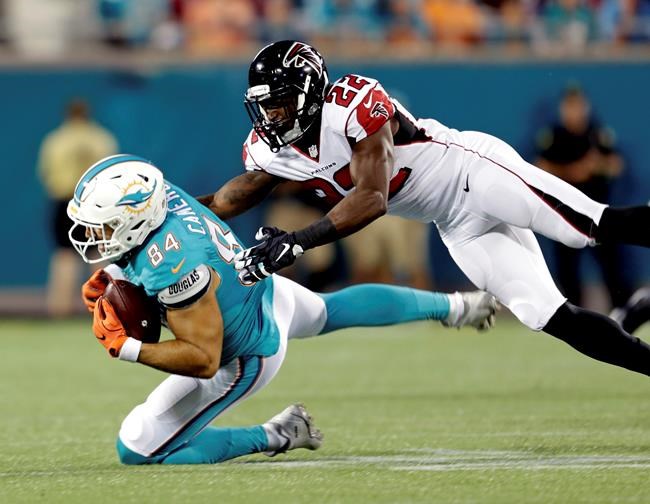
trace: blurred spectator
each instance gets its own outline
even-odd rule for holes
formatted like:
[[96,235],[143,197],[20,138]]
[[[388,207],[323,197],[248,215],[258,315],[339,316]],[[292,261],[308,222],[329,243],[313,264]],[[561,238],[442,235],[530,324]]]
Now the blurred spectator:
[[129,47],[147,45],[155,29],[169,18],[170,10],[169,0],[97,0],[100,18],[104,33],[104,39],[108,44],[119,47]]
[[403,50],[390,54],[418,57],[432,54],[431,40],[439,47],[460,48],[495,45],[509,49],[530,49],[544,56],[572,56],[596,48],[600,51],[614,47],[616,55],[621,45],[650,43],[650,0],[47,0],[0,0],[0,43],[6,40],[21,52],[43,56],[67,54],[80,41],[102,40],[110,45],[132,49],[145,48],[168,51],[185,48],[194,55],[228,55],[247,54],[260,45],[282,39],[305,40],[344,57],[352,55],[381,54],[386,49]]
[[75,186],[82,174],[97,160],[117,152],[117,143],[112,134],[91,120],[87,102],[76,98],[67,105],[66,117],[63,123],[45,137],[40,147],[39,160],[39,175],[52,203],[52,208],[48,215],[52,220],[53,236],[56,248],[51,257],[47,290],[47,310],[50,315],[58,317],[71,315],[79,302],[79,274],[82,263],[79,256],[73,249],[68,237],[71,224],[67,216],[67,204],[73,195]]
[[603,0],[598,12],[598,21],[601,37],[605,40],[622,43],[629,42],[646,42],[650,41],[650,0]]
[[476,44],[482,40],[486,24],[486,19],[479,7],[471,0],[423,0],[423,18],[428,25],[436,42],[444,44],[459,45]]
[[488,5],[487,16],[486,41],[494,43],[504,43],[511,46],[522,46],[530,41],[530,34],[533,18],[531,0],[484,0],[483,4]]
[[[611,129],[601,125],[592,116],[589,101],[581,89],[576,84],[570,84],[564,92],[559,105],[559,121],[551,126],[544,129],[538,134],[537,142],[539,151],[538,166],[572,184],[588,196],[602,203],[609,203],[610,185],[613,179],[619,176],[623,167],[623,161],[616,150],[614,133]],[[591,250],[601,271],[602,277],[614,307],[623,306],[633,291],[622,271],[620,248],[615,245],[604,244]],[[580,276],[580,259],[586,249],[572,249],[554,241],[559,286],[571,303],[582,305],[582,284]]]
[[537,49],[541,51],[562,54],[573,54],[583,52],[588,43],[596,37],[594,13],[585,0],[551,0],[544,4],[535,34]]
[[312,0],[305,3],[304,7],[306,24],[312,40],[316,46],[334,42],[356,42],[372,40],[383,40],[384,34],[382,21],[377,0]]
[[80,0],[51,0],[44,2],[40,0],[5,0],[3,7],[7,35],[11,42],[13,47],[22,54],[29,56],[57,57],[63,55],[72,47],[72,43],[77,26],[81,24],[75,16],[80,7]]
[[249,0],[186,0],[184,9],[187,49],[193,54],[227,54],[241,49],[242,44],[253,43],[257,19],[253,3]]
[[392,45],[410,45],[427,40],[430,35],[428,27],[421,18],[421,0],[385,0],[379,4],[381,14],[383,18],[385,38],[386,42]]
[[296,8],[294,0],[265,0],[257,3],[257,12],[259,28],[258,31],[260,41],[265,44],[284,39],[303,40],[305,37],[302,20],[300,18],[300,12]]

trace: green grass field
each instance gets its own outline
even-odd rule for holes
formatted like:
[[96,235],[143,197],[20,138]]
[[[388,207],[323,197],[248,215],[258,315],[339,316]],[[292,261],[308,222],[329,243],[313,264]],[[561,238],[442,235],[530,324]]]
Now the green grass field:
[[316,502],[541,503],[650,502],[650,385],[644,377],[589,360],[547,335],[535,334],[506,319],[491,334],[446,330],[436,324],[415,324],[392,328],[351,330],[318,339],[291,342],[284,367],[269,387],[217,421],[223,425],[248,425],[262,422],[292,402],[304,401],[326,437],[320,452],[297,451],[272,459],[258,455],[214,466],[163,466],[127,467],[119,464],[113,447],[121,420],[165,375],[141,366],[111,360],[94,340],[89,323],[0,321],[0,502],[100,503],[105,502],[198,502],[252,503]]

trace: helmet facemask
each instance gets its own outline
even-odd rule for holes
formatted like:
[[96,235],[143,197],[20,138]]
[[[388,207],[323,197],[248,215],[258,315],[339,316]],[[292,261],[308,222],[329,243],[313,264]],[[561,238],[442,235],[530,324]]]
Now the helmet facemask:
[[124,224],[115,221],[109,223],[101,224],[82,222],[74,219],[74,223],[69,232],[69,237],[75,249],[87,263],[96,263],[113,258],[119,258],[125,251],[122,246],[114,237],[115,233],[114,231]]
[[[303,89],[294,85],[290,85],[271,92],[266,84],[249,88],[246,94],[245,104],[255,130],[258,134],[271,148],[272,152],[277,152],[281,147],[292,144],[304,135],[309,128],[316,120],[323,105],[310,98],[306,91],[309,87],[309,75]],[[273,118],[274,113],[278,115],[278,119]]]

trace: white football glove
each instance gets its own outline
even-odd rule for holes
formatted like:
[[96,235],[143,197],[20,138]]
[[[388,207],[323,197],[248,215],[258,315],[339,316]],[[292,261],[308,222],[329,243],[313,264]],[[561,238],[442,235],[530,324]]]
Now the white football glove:
[[495,324],[496,311],[500,310],[501,306],[495,297],[488,293],[483,291],[474,291],[470,292],[455,293],[456,296],[460,296],[462,300],[463,308],[462,314],[456,316],[456,320],[451,321],[447,320],[442,322],[445,326],[458,328],[469,325],[481,331],[486,331],[492,328]]

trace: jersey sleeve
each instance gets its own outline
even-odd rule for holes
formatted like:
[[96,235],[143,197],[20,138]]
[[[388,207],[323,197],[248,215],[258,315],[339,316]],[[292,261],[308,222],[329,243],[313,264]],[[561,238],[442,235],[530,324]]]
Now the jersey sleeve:
[[198,266],[175,282],[158,293],[157,297],[160,304],[166,308],[182,308],[191,305],[205,294],[209,288],[210,284],[210,268],[203,264]]
[[150,296],[158,295],[162,291],[186,278],[193,271],[201,265],[209,263],[210,259],[208,251],[205,246],[194,240],[180,222],[172,223],[166,222],[143,246],[125,271],[130,280],[137,284],[141,284]]
[[380,84],[377,81],[374,86],[367,90],[357,106],[353,109],[348,117],[345,127],[345,133],[346,137],[351,138],[358,142],[378,131],[381,127],[393,117],[395,113],[395,107],[390,99],[388,95]]
[[323,112],[324,121],[327,126],[337,133],[348,138],[351,143],[355,143],[373,134],[395,115],[395,106],[388,94],[377,80],[354,74],[348,74],[335,82],[330,89],[326,97]]

